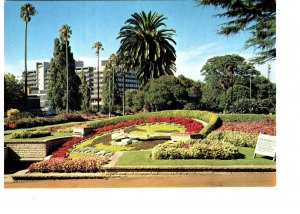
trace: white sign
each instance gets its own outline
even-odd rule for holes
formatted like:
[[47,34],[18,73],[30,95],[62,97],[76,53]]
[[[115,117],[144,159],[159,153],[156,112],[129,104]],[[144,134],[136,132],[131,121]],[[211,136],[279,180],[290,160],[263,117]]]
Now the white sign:
[[276,136],[267,135],[259,133],[258,139],[254,153],[254,159],[256,154],[258,154],[273,157],[273,161],[275,159],[276,155]]

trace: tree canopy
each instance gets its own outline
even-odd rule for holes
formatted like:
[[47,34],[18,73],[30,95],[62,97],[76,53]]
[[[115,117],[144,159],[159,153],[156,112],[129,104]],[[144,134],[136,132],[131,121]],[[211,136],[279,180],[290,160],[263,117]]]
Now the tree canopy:
[[226,35],[235,34],[241,31],[249,31],[252,35],[249,39],[245,41],[245,48],[253,47],[259,50],[256,57],[251,60],[256,63],[263,63],[267,61],[272,60],[276,58],[276,49],[275,45],[276,41],[276,0],[194,0],[198,5],[219,7],[225,10],[225,12],[214,15],[222,18],[224,17],[230,20],[222,24],[218,33],[222,35]]
[[153,14],[151,11],[147,14],[143,11],[140,13],[135,13],[131,15],[132,17],[125,22],[125,26],[121,28],[117,39],[121,39],[121,44],[118,53],[122,53],[126,52],[129,53],[132,60],[132,67],[135,72],[140,84],[144,85],[152,78],[157,78],[163,75],[172,75],[176,70],[175,64],[176,56],[176,52],[172,44],[176,44],[172,37],[175,32],[175,30],[167,28],[164,22],[167,18],[162,15],[155,12]]
[[67,93],[66,92],[67,71],[66,66],[66,43],[67,41],[68,54],[69,88],[69,110],[80,110],[80,101],[77,100],[80,96],[79,89],[80,84],[80,80],[79,76],[75,72],[75,62],[71,48],[69,44],[69,41],[65,39],[64,32],[66,32],[61,30],[64,29],[64,25],[60,30],[60,39],[55,38],[54,43],[54,48],[53,57],[50,63],[50,73],[48,95],[50,102],[50,108],[55,110],[60,111],[66,108]]

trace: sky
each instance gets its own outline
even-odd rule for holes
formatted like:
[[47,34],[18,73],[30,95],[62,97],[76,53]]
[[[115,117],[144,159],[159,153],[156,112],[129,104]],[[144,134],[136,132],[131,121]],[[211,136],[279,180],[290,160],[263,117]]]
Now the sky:
[[[127,19],[135,12],[149,11],[156,12],[163,15],[169,19],[165,21],[168,28],[176,29],[176,34],[174,38],[177,44],[175,47],[177,56],[176,63],[177,70],[175,74],[177,76],[181,74],[189,78],[196,80],[203,80],[200,71],[202,67],[209,58],[229,54],[238,54],[248,59],[254,56],[255,52],[251,49],[243,49],[244,43],[249,36],[248,32],[230,36],[217,35],[218,26],[226,20],[212,16],[222,10],[211,7],[196,7],[195,1],[189,0],[182,0],[180,1],[62,1],[33,1],[31,2],[38,11],[37,15],[33,16],[28,26],[28,70],[35,70],[35,62],[46,61],[50,61],[53,53],[54,38],[59,37],[59,30],[62,25],[67,24],[71,26],[72,32],[70,43],[75,60],[83,60],[85,66],[96,66],[95,50],[91,48],[96,41],[100,41],[103,45],[104,51],[100,52],[100,59],[107,59],[110,55],[118,50],[121,41],[116,39],[121,28]],[[25,3],[22,1],[4,1],[4,54],[5,72],[13,73],[18,76],[24,69],[24,38],[25,24],[19,15],[19,8]],[[271,61],[271,81],[275,82],[275,63]],[[264,75],[267,76],[267,64],[256,68]]]

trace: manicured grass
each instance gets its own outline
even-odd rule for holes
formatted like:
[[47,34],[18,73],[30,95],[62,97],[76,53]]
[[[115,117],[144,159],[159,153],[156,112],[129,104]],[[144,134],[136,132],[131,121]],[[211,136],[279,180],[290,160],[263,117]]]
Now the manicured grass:
[[169,123],[155,123],[151,124],[147,124],[136,126],[136,128],[143,130],[146,132],[155,132],[159,131],[168,132],[173,131],[184,132],[185,130],[186,129],[182,126],[177,124]]
[[104,149],[102,150],[118,151],[129,151],[133,149],[134,149],[134,147],[122,145],[119,146],[115,145],[106,145],[102,143],[98,143],[100,144],[96,144],[95,147],[95,148]]
[[151,166],[152,165],[274,165],[277,163],[272,161],[272,159],[258,155],[257,155],[255,159],[253,157],[254,149],[250,148],[238,147],[240,153],[246,157],[242,158],[233,160],[210,160],[200,159],[178,160],[155,160],[151,159],[151,151],[133,151],[125,152],[120,158],[116,164],[117,166],[132,165],[130,166],[139,165],[143,165],[143,166],[147,165]]
[[4,141],[7,142],[27,142],[47,140],[60,137],[65,137],[72,136],[72,134],[70,133],[56,132],[54,132],[49,136],[34,138],[21,138],[15,139],[11,138],[11,134],[8,134],[4,136]]

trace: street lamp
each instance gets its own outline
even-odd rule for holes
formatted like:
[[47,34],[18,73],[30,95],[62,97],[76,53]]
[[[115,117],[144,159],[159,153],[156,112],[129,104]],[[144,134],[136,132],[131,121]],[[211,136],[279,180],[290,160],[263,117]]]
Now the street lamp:
[[112,72],[108,71],[109,73],[109,118],[111,118],[111,74],[110,73]]

